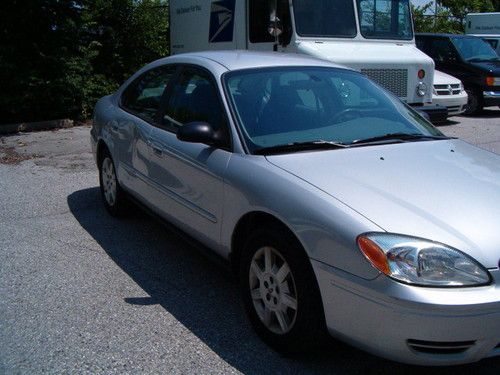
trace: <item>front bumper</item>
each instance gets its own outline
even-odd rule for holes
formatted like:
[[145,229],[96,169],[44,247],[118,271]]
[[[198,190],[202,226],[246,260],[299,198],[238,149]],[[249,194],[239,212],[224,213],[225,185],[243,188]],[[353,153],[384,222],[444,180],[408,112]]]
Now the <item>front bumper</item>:
[[494,106],[500,106],[500,91],[483,91],[483,97],[484,105],[485,107]]
[[432,95],[432,103],[435,104],[446,107],[448,110],[448,116],[454,116],[463,113],[465,110],[468,99],[467,93],[464,90],[462,93],[455,95]]
[[449,289],[416,287],[402,284],[382,275],[373,280],[365,280],[320,262],[312,260],[313,267],[317,277],[323,301],[328,330],[333,335],[355,346],[380,356],[400,362],[422,365],[448,365],[474,362],[484,358],[500,355],[500,270],[490,271],[494,279],[494,284],[485,287]]

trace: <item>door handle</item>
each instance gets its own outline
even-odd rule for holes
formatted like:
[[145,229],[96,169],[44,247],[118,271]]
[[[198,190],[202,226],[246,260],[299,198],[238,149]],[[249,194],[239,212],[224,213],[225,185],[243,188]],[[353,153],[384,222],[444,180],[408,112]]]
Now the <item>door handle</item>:
[[151,147],[153,151],[156,155],[161,156],[163,152],[162,149],[161,150],[158,146],[152,145],[151,146]]

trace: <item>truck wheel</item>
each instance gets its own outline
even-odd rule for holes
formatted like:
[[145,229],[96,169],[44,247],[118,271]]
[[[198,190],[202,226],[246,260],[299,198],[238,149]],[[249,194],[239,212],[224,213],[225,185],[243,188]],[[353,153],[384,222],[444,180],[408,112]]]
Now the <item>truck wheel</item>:
[[260,229],[251,235],[246,244],[241,258],[240,269],[240,287],[246,312],[254,328],[260,337],[275,350],[284,355],[289,355],[312,350],[325,340],[326,334],[326,326],[324,322],[324,312],[316,279],[309,260],[301,246],[294,237],[279,227],[272,225],[266,228]]
[[467,89],[466,92],[468,96],[468,100],[465,111],[464,112],[465,115],[471,115],[480,113],[483,109],[482,99],[476,90]]

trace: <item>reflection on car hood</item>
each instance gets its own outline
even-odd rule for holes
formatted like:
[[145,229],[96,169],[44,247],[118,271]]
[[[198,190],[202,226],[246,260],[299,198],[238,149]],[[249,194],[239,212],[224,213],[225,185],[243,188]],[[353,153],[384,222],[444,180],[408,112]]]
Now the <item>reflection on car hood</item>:
[[459,140],[443,140],[372,146],[328,151],[306,152],[283,155],[267,156],[269,162],[306,181],[341,201],[389,232],[400,233],[426,238],[447,244],[468,253],[488,268],[498,268],[500,256],[500,156],[477,148]]

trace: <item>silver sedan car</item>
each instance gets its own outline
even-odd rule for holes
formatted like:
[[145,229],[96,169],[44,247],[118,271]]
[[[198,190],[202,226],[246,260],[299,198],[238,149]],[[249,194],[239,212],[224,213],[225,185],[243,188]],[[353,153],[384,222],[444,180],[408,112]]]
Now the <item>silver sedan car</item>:
[[446,137],[412,109],[360,73],[319,60],[297,55],[229,51],[193,53],[160,59],[139,70],[112,95],[102,98],[96,105],[91,137],[105,207],[113,216],[122,213],[128,199],[134,201],[177,227],[230,262],[237,276],[248,317],[261,338],[278,352],[290,354],[316,347],[328,333],[366,351],[398,361],[416,364],[441,365],[465,363],[500,354],[500,157],[457,139]]

